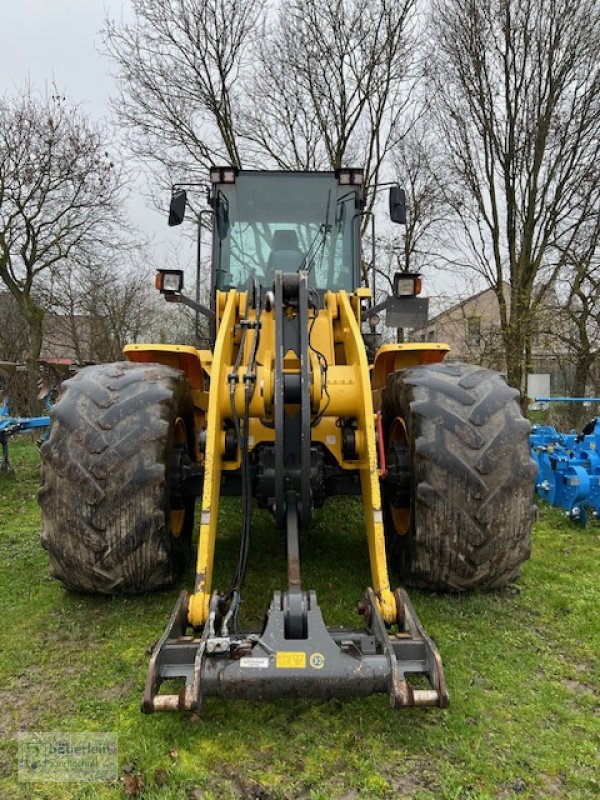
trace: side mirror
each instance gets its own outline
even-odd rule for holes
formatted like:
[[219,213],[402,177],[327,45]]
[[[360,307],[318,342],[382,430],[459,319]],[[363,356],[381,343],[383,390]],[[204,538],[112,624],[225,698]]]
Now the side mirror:
[[226,197],[220,192],[219,193],[217,198],[216,211],[217,230],[219,238],[221,241],[225,239],[228,234],[230,225],[229,212],[229,203]]
[[187,200],[187,194],[185,190],[180,189],[173,192],[171,199],[169,212],[168,225],[172,227],[181,224],[184,219]]
[[390,187],[389,200],[389,211],[391,220],[395,223],[404,224],[406,223],[406,195],[405,190],[397,186]]

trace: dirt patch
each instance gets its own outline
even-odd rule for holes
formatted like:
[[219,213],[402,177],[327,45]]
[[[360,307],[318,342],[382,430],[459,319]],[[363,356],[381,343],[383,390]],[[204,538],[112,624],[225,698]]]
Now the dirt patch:
[[552,798],[559,798],[563,799],[567,796],[564,789],[562,779],[558,776],[553,776],[543,773],[535,777],[541,785],[536,787],[530,786],[524,779],[518,778],[508,786],[501,789],[496,795],[496,800],[516,800],[522,792],[531,789],[534,795],[528,795],[540,800],[549,800]]
[[595,697],[595,689],[592,685],[576,680],[565,680],[564,683],[568,690],[576,694],[581,695],[585,695],[591,697]]
[[[31,665],[14,679],[9,689],[0,691],[0,740],[13,739],[19,731],[35,729],[40,718],[47,710],[61,708],[66,716],[73,708],[73,703],[66,699],[58,684],[54,684],[48,680],[47,672],[41,667],[36,665]],[[75,672],[71,667],[65,667],[62,673],[61,679]]]
[[0,749],[0,777],[8,777],[15,772],[15,757],[12,752],[7,749]]
[[[233,770],[225,770],[223,774],[229,789],[241,800],[274,800],[274,796],[259,783],[253,780],[247,779]],[[217,789],[217,797],[219,787],[215,785],[215,789]]]
[[495,800],[509,800],[509,798],[516,798],[519,794],[527,789],[527,784],[522,778],[518,777],[508,786],[505,786],[499,790],[495,796]]
[[15,738],[18,731],[35,727],[42,710],[40,706],[43,702],[41,695],[41,690],[28,692],[16,688],[12,691],[0,691],[0,739],[5,740]]
[[536,792],[536,797],[543,798],[565,798],[565,793],[563,787],[563,782],[559,776],[552,776],[545,774],[541,774],[539,777],[542,784],[542,788]]
[[103,690],[101,694],[102,699],[108,701],[115,701],[121,699],[128,694],[135,688],[136,684],[133,680],[130,680],[118,685]]
[[394,791],[394,797],[401,798],[410,798],[414,796],[425,789],[432,789],[434,788],[430,779],[425,776],[422,777],[418,775],[407,774],[400,776],[390,776],[388,779]]

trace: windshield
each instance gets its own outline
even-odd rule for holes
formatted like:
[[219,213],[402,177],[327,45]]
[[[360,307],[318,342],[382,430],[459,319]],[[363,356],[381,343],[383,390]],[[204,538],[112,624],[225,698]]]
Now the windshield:
[[353,291],[358,284],[358,225],[355,220],[358,186],[340,185],[333,174],[253,173],[240,172],[234,184],[219,184],[215,186],[216,233],[215,237],[216,287],[222,290],[244,287],[249,278],[254,278],[265,287],[273,284],[275,271],[295,272],[301,269],[309,273],[309,284],[314,288]]

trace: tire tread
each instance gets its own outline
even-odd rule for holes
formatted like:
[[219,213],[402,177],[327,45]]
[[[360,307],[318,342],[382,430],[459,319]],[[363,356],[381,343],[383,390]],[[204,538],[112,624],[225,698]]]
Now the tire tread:
[[534,497],[535,467],[529,453],[529,424],[522,416],[517,401],[518,393],[497,373],[478,367],[454,362],[412,368],[391,374],[382,395],[382,409],[386,428],[396,415],[404,418],[410,443],[413,475],[411,526],[407,534],[387,536],[396,547],[395,555],[406,583],[434,589],[460,591],[475,588],[498,588],[516,579],[521,564],[530,554],[530,533],[535,514]]
[[170,586],[178,576],[180,570],[171,552],[173,548],[168,508],[168,475],[173,419],[179,407],[189,413],[191,405],[187,381],[181,372],[162,365],[119,362],[86,367],[63,384],[60,397],[53,409],[50,436],[41,448],[43,475],[38,497],[42,512],[42,543],[49,553],[51,573],[70,590],[111,594],[136,593]]

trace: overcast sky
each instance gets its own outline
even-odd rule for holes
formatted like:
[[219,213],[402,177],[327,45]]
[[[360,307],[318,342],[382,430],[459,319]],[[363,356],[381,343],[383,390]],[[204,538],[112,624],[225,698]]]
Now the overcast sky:
[[[81,103],[88,114],[97,119],[110,116],[109,97],[117,91],[111,73],[115,66],[99,52],[102,48],[101,30],[107,15],[119,19],[132,17],[129,0],[0,0],[0,95],[17,91],[29,80],[33,87],[43,91],[54,83],[74,102]],[[163,215],[158,214],[143,195],[144,183],[140,178],[137,186],[132,187],[132,196],[128,204],[131,220],[153,244],[149,254],[154,265],[193,267],[194,255],[190,242],[183,241],[179,228],[169,229]]]
[[[88,116],[98,119],[110,116],[109,99],[115,92],[115,83],[110,74],[114,67],[107,57],[100,54],[102,41],[100,32],[107,14],[115,18],[132,16],[128,0],[0,0],[0,95],[16,92],[29,81],[33,87],[42,90],[55,83],[74,103],[81,103]],[[142,186],[141,182],[128,204],[130,215],[134,224],[155,243],[152,250],[156,263],[172,256],[182,235],[176,230],[167,229],[165,218],[149,207],[148,201],[141,196]]]
[[[74,101],[84,102],[89,113],[98,116],[107,114],[108,99],[113,87],[107,60],[99,55],[100,32],[105,15],[105,0],[0,0],[0,71],[3,93],[21,88],[29,78],[33,86],[41,88],[55,81]],[[128,6],[128,2],[117,2],[107,6],[116,14]]]

